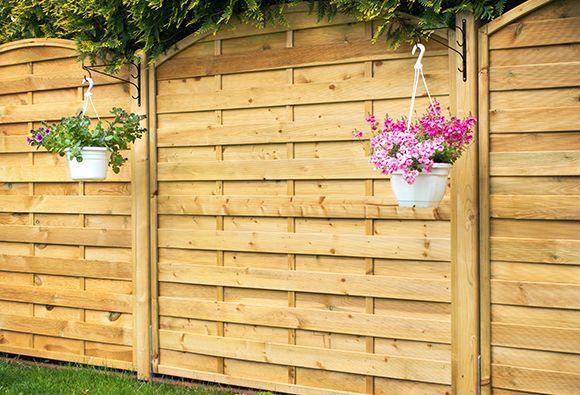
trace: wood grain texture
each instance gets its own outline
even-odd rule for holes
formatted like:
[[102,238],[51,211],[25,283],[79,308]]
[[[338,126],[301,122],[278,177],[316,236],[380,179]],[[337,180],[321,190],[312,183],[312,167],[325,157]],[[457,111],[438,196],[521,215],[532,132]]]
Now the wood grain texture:
[[491,290],[487,308],[491,310],[490,342],[485,346],[491,355],[491,383],[493,393],[504,394],[556,393],[569,394],[578,392],[580,372],[577,367],[580,353],[578,342],[580,273],[577,269],[580,261],[577,227],[579,223],[578,190],[580,186],[577,135],[579,122],[576,92],[580,86],[577,70],[580,61],[577,1],[538,1],[526,2],[485,27],[491,50],[480,56],[489,57],[489,84],[480,95],[486,99],[489,92],[489,108],[485,109],[490,137],[489,207],[490,229],[488,238],[490,269],[487,285]]
[[449,281],[443,280],[430,280],[399,277],[377,276],[376,278],[363,275],[350,275],[315,272],[226,267],[213,268],[202,265],[170,263],[159,265],[159,281],[209,285],[220,285],[232,287],[310,292],[317,292],[342,295],[363,296],[377,295],[377,297],[448,302],[450,297]]
[[308,234],[268,232],[207,231],[158,229],[159,247],[175,248],[258,252],[310,254],[337,256],[379,257],[397,259],[426,260],[440,260],[444,261],[449,259],[449,240],[441,238],[427,239],[360,236],[355,235],[323,234]]
[[[110,172],[106,182],[79,183],[70,181],[65,161],[60,157],[26,145],[25,138],[29,131],[39,126],[41,121],[54,121],[79,113],[84,91],[80,84],[85,73],[77,61],[76,45],[72,41],[53,39],[33,39],[0,45],[0,182],[3,187],[0,193],[1,242],[0,253],[0,296],[3,313],[0,318],[1,352],[55,360],[133,370],[133,330],[130,322],[133,311],[130,214],[132,205],[127,181],[131,178],[130,165],[124,167],[120,176]],[[130,102],[129,93],[120,82],[110,78],[95,76],[95,104],[100,114],[106,116],[113,105],[128,109]],[[120,76],[127,76],[127,71],[122,69]]]
[[200,352],[211,350],[214,354],[247,360],[286,364],[290,363],[300,366],[312,368],[382,376],[431,382],[441,382],[441,371],[450,370],[450,363],[441,361],[421,359],[411,359],[382,355],[369,355],[369,354],[273,343],[269,343],[221,337],[208,336],[161,330],[160,339],[162,347],[181,351]]
[[379,197],[357,198],[344,198],[329,196],[298,196],[294,197],[270,196],[177,196],[165,195],[158,198],[159,214],[204,215],[253,216],[282,217],[339,218],[348,218],[419,219],[449,219],[449,208],[444,206],[437,209],[402,208],[394,201]]
[[[449,220],[451,208],[447,197],[439,209],[403,209],[396,206],[387,177],[372,170],[366,160],[364,144],[353,137],[352,130],[364,127],[364,116],[371,112],[401,114],[408,109],[413,61],[408,45],[395,50],[371,42],[371,24],[336,22],[313,23],[303,8],[290,14],[291,25],[257,32],[242,26],[235,32],[220,32],[216,37],[189,37],[157,63],[152,108],[156,135],[151,144],[154,199],[152,231],[155,248],[153,255],[158,296],[154,302],[160,327],[157,333],[159,356],[153,365],[157,372],[292,393],[319,393],[412,391],[448,391],[451,380],[449,360]],[[424,67],[430,88],[445,103],[449,92],[446,49],[430,44]],[[414,375],[416,359],[444,362],[446,367],[433,373],[433,379]],[[304,360],[310,352],[337,355],[357,362],[333,366]],[[363,360],[380,369],[388,368],[391,359],[399,357],[407,378],[396,370],[374,373]],[[268,350],[265,360],[256,354],[257,346]],[[185,347],[174,341],[192,335]],[[245,348],[247,353],[228,351]]]
[[[479,247],[479,172],[478,131],[475,131],[475,143],[468,147],[461,158],[452,167],[451,220],[451,270],[452,292],[452,387],[454,394],[477,394],[480,384],[478,380],[478,361],[480,336],[479,331]],[[463,80],[461,73],[455,73],[454,79],[455,87],[455,104],[457,115],[462,118],[477,112],[478,84],[477,29],[473,14],[461,13],[456,16],[456,23],[461,27],[462,21],[466,21],[466,47],[467,81]],[[461,67],[461,60],[455,55],[454,67]]]

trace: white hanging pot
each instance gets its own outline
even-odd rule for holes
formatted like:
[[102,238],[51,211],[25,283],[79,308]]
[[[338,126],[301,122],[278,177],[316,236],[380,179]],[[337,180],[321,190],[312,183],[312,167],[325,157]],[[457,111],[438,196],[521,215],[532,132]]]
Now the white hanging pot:
[[74,158],[70,157],[68,148],[66,154],[68,162],[69,173],[72,180],[83,181],[87,181],[102,180],[106,179],[110,154],[106,147],[85,147],[80,149],[83,160],[79,162]]
[[450,164],[435,163],[430,173],[421,172],[417,177],[415,182],[410,185],[405,182],[402,177],[402,173],[398,172],[391,175],[391,187],[400,207],[433,208],[437,208],[445,193],[449,173],[451,166]]

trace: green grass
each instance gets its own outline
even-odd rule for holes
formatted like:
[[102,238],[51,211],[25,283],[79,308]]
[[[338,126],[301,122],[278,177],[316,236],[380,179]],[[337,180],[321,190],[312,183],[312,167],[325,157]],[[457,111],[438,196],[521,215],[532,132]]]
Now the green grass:
[[132,394],[147,395],[161,394],[166,395],[229,395],[235,393],[219,386],[211,387],[186,387],[169,384],[141,382],[136,379],[134,374],[109,371],[103,368],[72,366],[72,365],[55,368],[46,367],[39,365],[24,364],[17,361],[13,362],[0,361],[0,394],[21,395],[37,394],[48,395],[126,395]]

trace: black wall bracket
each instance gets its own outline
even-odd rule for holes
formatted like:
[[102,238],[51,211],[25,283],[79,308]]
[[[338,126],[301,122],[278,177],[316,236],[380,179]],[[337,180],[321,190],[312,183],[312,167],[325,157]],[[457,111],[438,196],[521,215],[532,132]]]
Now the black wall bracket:
[[136,75],[131,74],[131,78],[136,79],[136,83],[130,80],[127,80],[111,74],[105,72],[99,69],[106,68],[112,65],[95,65],[87,66],[83,65],[82,68],[90,74],[88,75],[92,78],[91,72],[93,72],[115,79],[129,84],[135,87],[137,92],[136,96],[131,97],[136,100],[139,107],[141,106],[141,63],[130,63],[136,70]]
[[[466,19],[463,19],[461,26],[456,26],[456,30],[458,30],[461,34],[461,42],[458,40],[456,40],[457,46],[462,50],[460,51],[455,48],[450,46],[446,43],[438,39],[436,39],[434,35],[430,35],[429,39],[434,41],[457,53],[461,57],[462,63],[462,67],[457,70],[462,73],[463,81],[467,81],[467,51],[466,28]],[[425,29],[430,31],[435,30],[439,30],[436,28],[434,29]]]

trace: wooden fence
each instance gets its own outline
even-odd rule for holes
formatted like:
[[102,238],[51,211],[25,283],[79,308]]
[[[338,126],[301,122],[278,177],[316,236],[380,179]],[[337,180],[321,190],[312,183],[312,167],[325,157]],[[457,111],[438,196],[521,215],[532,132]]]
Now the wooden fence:
[[[292,392],[311,390],[385,393],[418,391],[443,393],[451,388],[450,327],[450,206],[447,198],[440,209],[399,209],[390,190],[389,179],[370,169],[363,144],[352,136],[353,128],[364,124],[364,116],[373,113],[399,116],[408,111],[415,59],[407,45],[395,51],[371,44],[372,26],[342,18],[321,24],[303,9],[289,14],[290,28],[249,29],[242,27],[205,38],[188,38],[156,65],[152,86],[156,100],[151,121],[157,143],[156,203],[157,225],[152,231],[157,236],[158,326],[157,373]],[[424,63],[432,92],[447,106],[449,63],[447,48],[430,45]]]
[[480,32],[480,65],[481,69],[480,110],[482,191],[481,198],[482,231],[484,244],[482,250],[482,341],[484,378],[490,378],[489,364],[491,358],[491,384],[495,393],[522,391],[533,393],[573,394],[580,392],[580,135],[580,1],[567,0],[552,2],[529,2],[486,26]]
[[[516,8],[479,30],[479,50],[472,16],[458,15],[467,22],[467,82],[457,73],[458,57],[443,46],[430,42],[423,63],[431,92],[455,113],[479,113],[481,135],[463,160],[456,164],[450,188],[439,210],[398,208],[387,178],[370,170],[363,144],[352,137],[352,128],[363,127],[366,114],[400,116],[408,109],[414,59],[407,45],[395,50],[370,42],[372,26],[341,16],[320,23],[301,6],[288,8],[288,25],[257,29],[243,25],[208,36],[187,37],[153,66],[142,63],[142,107],[131,100],[127,85],[96,76],[95,100],[102,114],[115,104],[148,114],[149,138],[134,146],[131,165],[105,182],[70,183],[61,159],[26,146],[23,136],[42,119],[56,119],[76,112],[82,97],[82,71],[70,41],[30,40],[0,46],[0,308],[0,352],[111,366],[136,371],[141,378],[162,374],[289,393],[475,394],[478,386],[477,357],[481,353],[483,391],[501,394],[574,393],[580,388],[579,304],[580,296],[579,111],[579,1],[533,1]],[[438,37],[453,44],[460,38],[451,30]],[[421,96],[417,107],[426,107],[426,98]]]
[[[83,88],[81,84],[84,72],[78,62],[74,43],[64,40],[39,39],[22,41],[0,46],[0,351],[52,359],[103,365],[126,369],[132,369],[132,313],[133,307],[130,166],[125,167],[120,175],[111,175],[106,182],[70,182],[63,158],[28,147],[25,138],[30,129],[38,127],[41,120],[54,121],[78,112],[82,107]],[[94,90],[96,106],[102,116],[114,105],[127,108],[130,104],[127,88],[113,79],[94,76],[97,85]]]

